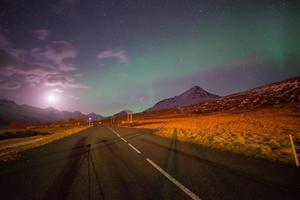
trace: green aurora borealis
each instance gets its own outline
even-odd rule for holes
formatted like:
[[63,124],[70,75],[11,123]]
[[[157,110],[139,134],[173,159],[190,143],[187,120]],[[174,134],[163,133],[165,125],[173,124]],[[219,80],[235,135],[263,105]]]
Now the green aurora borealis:
[[[300,40],[298,36],[300,33],[300,29],[297,20],[299,16],[290,14],[286,15],[282,14],[271,13],[268,17],[264,14],[254,16],[243,15],[235,16],[231,16],[215,24],[206,24],[202,31],[200,27],[192,32],[179,34],[175,37],[158,42],[152,41],[144,45],[148,47],[140,50],[136,48],[130,52],[131,61],[128,65],[113,64],[103,73],[99,72],[94,75],[92,84],[100,89],[95,91],[95,96],[109,102],[112,97],[115,101],[129,99],[134,103],[125,105],[125,107],[140,111],[150,106],[159,99],[168,97],[169,96],[157,92],[157,87],[165,87],[159,84],[161,80],[177,79],[194,74],[205,73],[211,70],[225,69],[237,61],[240,68],[246,67],[250,64],[265,63],[272,63],[278,71],[283,70],[291,62],[299,63],[300,49]],[[147,100],[139,105],[127,96],[129,92],[134,96],[145,95]],[[174,85],[173,96],[188,88],[184,88]],[[248,89],[237,86],[236,88],[231,88],[233,93],[242,89]],[[108,113],[117,111],[114,106]],[[219,94],[225,95],[220,88]],[[240,74],[232,74],[232,78]],[[251,59],[252,53],[256,55]],[[106,87],[108,83],[110,87]]]
[[[126,1],[108,0],[100,1],[92,0],[88,2],[81,0],[72,1],[42,2],[35,0],[30,0],[18,5],[14,2],[7,2],[1,6],[0,33],[0,48],[8,55],[0,65],[0,84],[11,81],[15,83],[15,88],[1,88],[0,98],[12,99],[19,103],[24,103],[41,107],[48,107],[41,96],[55,90],[61,101],[56,105],[50,105],[59,109],[72,110],[79,110],[83,112],[96,112],[103,115],[110,115],[123,109],[130,109],[138,113],[151,106],[161,99],[177,95],[195,85],[199,85],[210,92],[220,95],[225,95],[300,75],[300,22],[299,2],[282,0],[274,1],[214,1],[190,0],[154,1],[138,0]],[[7,77],[7,71],[1,72],[8,67],[5,59],[9,59],[12,64],[19,64],[25,61],[30,64],[24,66],[15,66],[15,74]],[[64,55],[49,53],[50,47]],[[39,38],[31,36],[32,31],[39,34]],[[64,47],[57,48],[58,43]],[[8,40],[10,47],[5,46]]]

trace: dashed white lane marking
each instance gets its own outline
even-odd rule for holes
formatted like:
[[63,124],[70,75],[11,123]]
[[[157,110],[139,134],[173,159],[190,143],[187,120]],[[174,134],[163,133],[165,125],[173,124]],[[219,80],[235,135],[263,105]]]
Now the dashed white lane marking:
[[[174,184],[191,198],[191,199],[196,200],[202,200],[199,197],[182,184],[165,171],[161,168],[154,162],[149,158],[146,158],[147,163],[148,162],[163,175],[168,179]],[[108,127],[109,129],[119,137],[133,149],[139,154],[141,154],[141,152],[131,144],[129,143],[114,130],[112,128]]]
[[161,168],[155,163],[150,159],[148,158],[145,159],[156,169],[168,179],[184,192],[192,199],[195,200],[201,200],[198,196],[191,191],[179,182],[169,174]]
[[[121,134],[119,134],[114,130],[112,128],[108,127],[108,129],[109,129],[115,134],[119,137],[124,141],[124,139],[119,135]],[[126,139],[125,142],[127,142]]]
[[116,131],[109,127],[108,127],[113,133],[118,134]]
[[141,153],[137,148],[132,145],[133,144],[128,143],[129,146],[133,149],[139,154],[141,154]]

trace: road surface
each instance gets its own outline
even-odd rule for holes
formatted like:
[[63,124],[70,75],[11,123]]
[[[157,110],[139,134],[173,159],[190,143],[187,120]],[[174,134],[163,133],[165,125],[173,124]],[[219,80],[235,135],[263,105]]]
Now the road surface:
[[291,166],[287,166],[228,152],[222,152],[178,141],[175,132],[172,139],[163,138],[152,134],[152,130],[103,126],[98,126],[86,130],[80,133],[28,151],[24,152],[18,160],[0,164],[0,199],[83,199],[140,199],[144,200],[151,199],[201,199],[205,200],[210,199],[216,200],[223,199],[300,199],[300,170]]

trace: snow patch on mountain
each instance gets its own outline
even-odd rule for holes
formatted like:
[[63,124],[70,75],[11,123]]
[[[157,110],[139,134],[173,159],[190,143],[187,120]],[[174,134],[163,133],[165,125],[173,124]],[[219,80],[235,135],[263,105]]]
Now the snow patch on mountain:
[[198,86],[193,86],[193,87],[187,90],[181,94],[177,96],[170,98],[165,99],[160,101],[146,111],[149,112],[167,109],[192,105],[205,102],[219,97],[219,96],[208,92]]

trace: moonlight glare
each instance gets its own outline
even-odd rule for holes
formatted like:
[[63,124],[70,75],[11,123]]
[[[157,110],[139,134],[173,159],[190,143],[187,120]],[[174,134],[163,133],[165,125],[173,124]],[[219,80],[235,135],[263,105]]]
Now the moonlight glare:
[[126,1],[92,0],[87,3],[83,0],[29,1],[17,1],[1,0],[0,5],[0,99],[10,99],[19,103],[40,107],[50,107],[66,110],[79,110],[86,113],[96,112],[109,116],[126,108],[138,112],[144,111],[162,99],[176,95],[193,86],[198,85],[213,93],[223,96],[300,75],[300,50],[299,1],[288,0],[217,1],[191,0],[154,1],[136,0]]
[[47,102],[49,105],[53,105],[57,103],[58,99],[58,97],[56,95],[52,94],[47,94],[46,98]]

